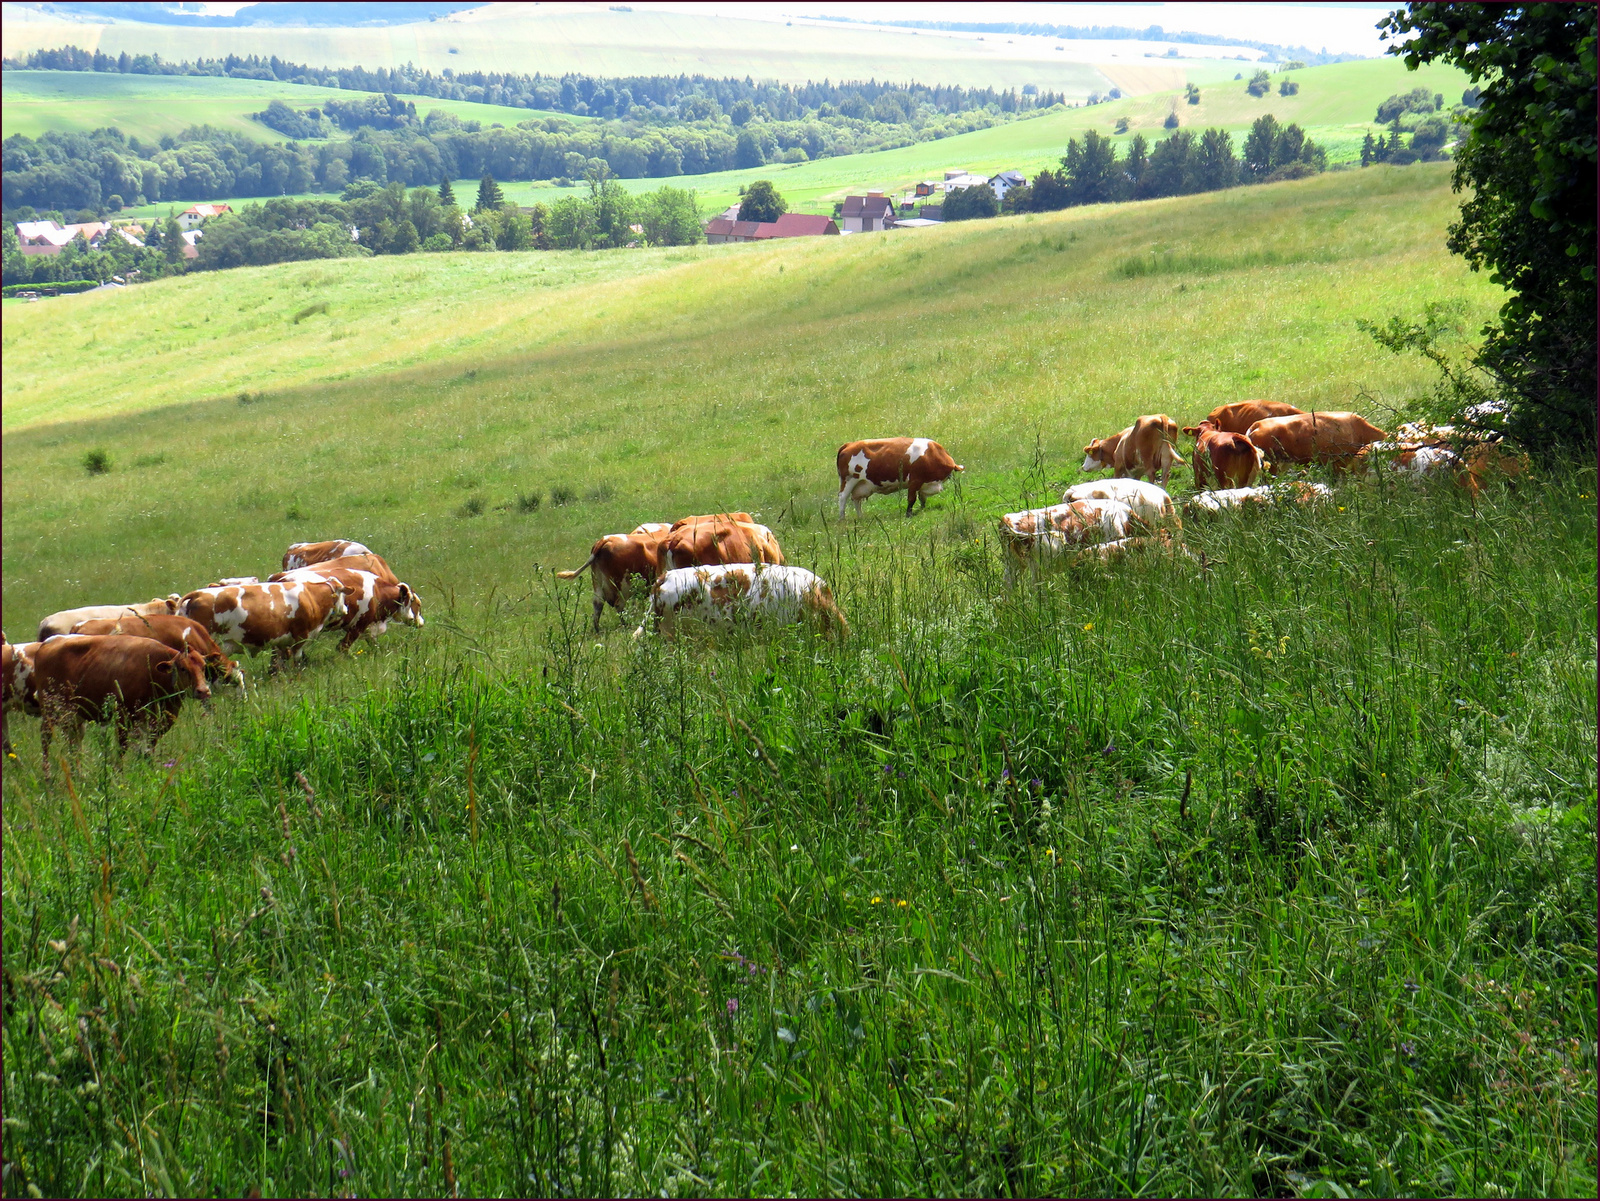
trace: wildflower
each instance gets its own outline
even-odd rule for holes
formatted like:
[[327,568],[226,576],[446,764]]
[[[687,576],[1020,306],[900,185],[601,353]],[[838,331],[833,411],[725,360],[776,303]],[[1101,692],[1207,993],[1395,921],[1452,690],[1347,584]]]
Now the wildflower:
[[1346,511],[1345,507],[1343,506],[1339,506],[1338,509],[1339,512],[1342,512]]
[[1094,628],[1094,623],[1090,622],[1090,623],[1085,624],[1082,628],[1084,632],[1091,632]]
[[1036,795],[1042,791],[1042,780],[1035,778],[1030,780],[1029,785],[1029,790]]
[[1001,776],[1002,781],[1007,781],[1011,778],[1011,774],[1009,768],[1003,768]]
[[1399,1050],[1408,1057],[1414,1057],[1416,1052],[1416,1047],[1414,1042],[1410,1041],[1406,1041],[1401,1044]]
[[731,1017],[737,1014],[739,1007],[739,1001],[735,998],[728,998],[726,1004],[727,1014]]
[[1109,740],[1107,746],[1103,748],[1101,753],[1108,755],[1114,753],[1117,749],[1113,739]]
[[882,902],[882,896],[875,896],[871,898],[870,903],[874,905],[878,904]]
[[797,844],[792,844],[790,848],[792,853],[797,852],[801,849]]
[[896,906],[901,908],[908,907],[909,903],[908,901],[901,899],[895,901]]
[[[176,766],[176,759],[171,761],[166,761],[162,766],[166,768],[170,768]],[[11,757],[15,757],[14,755]]]
[[7,757],[10,759],[15,760],[19,757],[13,752],[7,752]]
[[1056,855],[1054,848],[1046,848],[1045,853],[1048,856],[1054,858]]

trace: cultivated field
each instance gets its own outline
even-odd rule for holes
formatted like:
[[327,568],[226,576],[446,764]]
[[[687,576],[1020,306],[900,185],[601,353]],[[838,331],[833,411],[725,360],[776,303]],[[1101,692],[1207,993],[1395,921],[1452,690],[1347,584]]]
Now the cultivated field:
[[[427,620],[340,662],[326,643],[286,676],[185,714],[154,757],[114,766],[94,734],[68,785],[39,782],[36,720],[11,716],[19,756],[4,775],[5,1154],[20,1192],[386,1193],[1592,1195],[1595,1187],[1594,469],[1537,474],[1472,501],[1456,488],[1342,484],[1331,504],[1185,522],[1191,558],[1150,555],[1005,588],[992,533],[998,513],[1055,498],[1090,437],[1157,410],[1188,420],[1223,402],[1257,395],[1391,419],[1432,387],[1427,371],[1377,354],[1353,322],[1444,304],[1470,332],[1499,305],[1498,290],[1442,251],[1455,203],[1441,165],[1342,173],[1262,188],[889,235],[668,251],[371,260],[239,270],[5,310],[3,496],[7,631],[16,639],[55,607],[152,596],[274,566],[290,540],[360,537],[422,591]],[[793,633],[632,641],[612,613],[588,635],[588,588],[553,582],[597,534],[687,512],[748,508],[833,586],[854,633],[842,647]],[[962,482],[909,522],[887,498],[842,525],[832,519],[834,449],[847,438],[904,432],[937,437],[968,467]],[[91,447],[111,452],[110,474],[83,473]]]

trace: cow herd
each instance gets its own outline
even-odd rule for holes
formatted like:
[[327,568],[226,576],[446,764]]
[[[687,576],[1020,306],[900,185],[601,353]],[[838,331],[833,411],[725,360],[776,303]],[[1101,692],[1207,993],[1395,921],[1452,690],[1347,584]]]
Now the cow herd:
[[358,542],[332,541],[291,545],[283,557],[282,570],[263,581],[254,576],[226,578],[203,588],[131,605],[93,606],[54,613],[40,622],[36,641],[3,647],[0,680],[4,712],[16,708],[40,714],[43,772],[50,772],[49,746],[60,728],[74,745],[81,740],[84,721],[115,721],[119,747],[124,749],[133,735],[153,746],[174,722],[187,695],[209,704],[212,682],[224,679],[244,688],[244,673],[227,652],[244,648],[273,650],[273,667],[302,657],[308,641],[323,630],[343,632],[339,648],[347,652],[359,638],[384,634],[391,619],[423,625],[420,601],[412,587],[398,580],[383,559]]
[[[205,587],[140,604],[81,608],[53,614],[40,623],[37,641],[3,647],[4,708],[40,713],[45,773],[52,736],[61,727],[76,744],[86,720],[115,720],[121,748],[136,731],[153,744],[173,723],[187,695],[209,704],[211,681],[226,680],[244,687],[244,674],[228,654],[244,648],[273,650],[275,667],[303,656],[306,644],[322,630],[341,632],[340,650],[385,632],[390,619],[423,625],[420,600],[382,558],[358,542],[292,544],[276,574],[223,579]],[[1402,425],[1393,439],[1355,412],[1305,412],[1280,402],[1254,400],[1220,406],[1183,434],[1195,439],[1188,460],[1179,452],[1179,425],[1165,414],[1150,414],[1084,448],[1083,472],[1111,469],[1113,477],[1071,486],[1056,506],[1004,514],[998,523],[1008,582],[1023,565],[1036,570],[1049,560],[1105,560],[1142,547],[1182,552],[1180,511],[1166,487],[1173,469],[1188,465],[1200,490],[1182,502],[1188,514],[1218,513],[1248,505],[1315,501],[1331,495],[1328,485],[1303,481],[1257,483],[1293,464],[1319,464],[1363,476],[1382,463],[1409,474],[1445,473],[1475,495],[1491,473],[1516,474],[1522,462],[1495,444],[1445,426]],[[595,631],[608,604],[621,614],[633,578],[650,586],[649,604],[635,639],[654,624],[670,637],[683,616],[714,626],[762,620],[783,624],[810,623],[843,639],[850,633],[826,580],[786,563],[775,534],[746,512],[687,516],[599,538],[581,567],[557,573],[562,580],[591,574]],[[907,492],[907,517],[963,469],[937,441],[905,437],[849,442],[837,451],[839,517],[877,493]]]

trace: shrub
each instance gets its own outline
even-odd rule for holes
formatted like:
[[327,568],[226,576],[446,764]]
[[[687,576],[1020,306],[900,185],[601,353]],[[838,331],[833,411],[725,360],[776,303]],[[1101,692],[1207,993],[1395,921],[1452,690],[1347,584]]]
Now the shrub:
[[111,469],[112,463],[108,452],[102,448],[94,448],[87,451],[84,455],[82,461],[83,466],[87,473],[92,476],[108,473]]
[[1114,134],[1122,134],[1128,132],[1129,128],[1129,119],[1125,116],[1118,119],[1114,128]]
[[292,319],[292,324],[298,325],[305,318],[318,314],[326,314],[328,305],[324,302],[315,302],[302,308],[295,313]]
[[1168,114],[1163,123],[1164,128],[1169,129],[1176,129],[1180,126],[1180,121],[1175,111]]
[[1299,88],[1298,82],[1286,79],[1280,81],[1279,90],[1279,94],[1283,96],[1289,96],[1298,94]]
[[1264,96],[1270,91],[1271,85],[1270,74],[1264,69],[1257,69],[1247,85],[1247,94],[1258,98]]
[[518,494],[515,503],[517,511],[525,515],[537,512],[541,506],[542,498],[538,490]]
[[550,495],[550,502],[553,507],[562,507],[574,501],[577,497],[576,491],[568,487],[559,485],[551,488]]
[[482,515],[485,509],[485,500],[480,496],[471,496],[456,511],[457,516],[463,518],[470,518]]

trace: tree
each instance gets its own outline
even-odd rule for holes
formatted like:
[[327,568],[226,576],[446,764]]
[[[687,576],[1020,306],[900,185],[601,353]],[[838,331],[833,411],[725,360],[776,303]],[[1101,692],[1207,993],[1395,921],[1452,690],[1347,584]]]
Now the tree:
[[774,222],[787,211],[786,203],[769,180],[755,180],[743,192],[738,217],[740,221]]
[[1297,81],[1286,79],[1281,79],[1279,86],[1279,94],[1282,96],[1289,96],[1298,94],[1299,89],[1299,85]]
[[1360,152],[1360,162],[1363,169],[1377,160],[1376,142],[1370,129],[1366,134]]
[[447,175],[440,183],[438,193],[438,201],[441,207],[448,207],[457,205],[457,203],[450,180]]
[[1186,96],[1188,104],[1193,105],[1199,105],[1201,97],[1199,88],[1195,84],[1191,83],[1186,86]]
[[1081,205],[1112,202],[1118,198],[1118,176],[1115,144],[1093,129],[1086,131],[1082,147],[1075,138],[1069,141],[1066,153],[1061,162],[1066,177],[1070,205]]
[[1247,85],[1247,91],[1249,95],[1259,98],[1265,95],[1270,91],[1271,79],[1269,72],[1264,69],[1257,69]]
[[169,215],[164,226],[161,241],[166,259],[170,267],[177,268],[181,266],[185,244],[180,227],[175,216]]
[[946,195],[942,207],[942,219],[947,222],[995,217],[999,211],[999,203],[993,189],[985,183],[949,191]]
[[1148,166],[1141,180],[1140,197],[1159,197],[1185,194],[1198,190],[1198,181],[1195,174],[1195,137],[1191,130],[1180,130],[1155,145],[1151,152]]
[[634,237],[631,227],[633,220],[633,198],[612,175],[608,166],[603,162],[596,161],[585,173],[590,189],[590,205],[594,215],[595,244],[612,248],[624,246]]
[[1230,135],[1224,129],[1214,128],[1205,131],[1200,140],[1194,168],[1196,182],[1200,191],[1219,190],[1235,186],[1239,179],[1239,164],[1235,155]]
[[1447,247],[1510,291],[1495,323],[1487,324],[1473,364],[1494,379],[1510,408],[1500,425],[1534,452],[1552,456],[1568,449],[1592,455],[1596,446],[1596,6],[1589,4],[1460,5],[1444,3],[1411,3],[1406,11],[1391,13],[1380,26],[1386,37],[1416,36],[1389,49],[1412,69],[1439,61],[1462,68],[1482,91],[1464,143],[1456,153],[1455,190],[1469,194],[1447,236]]
[[1055,171],[1046,168],[1039,171],[1030,184],[1030,211],[1055,211],[1066,207],[1071,203],[1070,192],[1065,176],[1065,170]]
[[739,130],[735,142],[735,166],[740,169],[748,169],[764,165],[765,159],[760,142],[749,128]]
[[1148,165],[1148,146],[1143,134],[1136,134],[1128,144],[1126,156],[1123,162],[1123,185],[1119,194],[1125,198],[1135,196]]
[[1180,124],[1180,120],[1175,109],[1168,114],[1163,123],[1164,128],[1171,130],[1177,129]]
[[492,175],[485,173],[480,183],[474,212],[494,210],[498,210],[505,202],[502,192]]
[[1246,179],[1255,182],[1263,181],[1274,167],[1274,152],[1278,144],[1281,128],[1272,114],[1266,114],[1255,120],[1245,142],[1243,156],[1243,172]]
[[640,198],[638,210],[639,223],[643,226],[645,241],[652,246],[672,246],[698,243],[704,240],[704,231],[700,221],[695,195],[692,191],[664,185],[656,191]]

